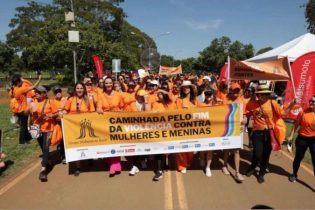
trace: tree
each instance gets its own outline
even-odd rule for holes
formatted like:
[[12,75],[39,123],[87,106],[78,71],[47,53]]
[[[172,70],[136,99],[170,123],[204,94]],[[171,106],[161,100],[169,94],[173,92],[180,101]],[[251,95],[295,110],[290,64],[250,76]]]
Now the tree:
[[257,51],[255,55],[257,56],[258,55],[264,53],[273,49],[272,47],[266,47],[264,48],[263,48]]
[[315,0],[309,0],[307,4],[306,3],[305,17],[308,24],[307,28],[311,34],[312,33],[315,34],[315,8],[314,10],[315,6]]
[[9,71],[9,68],[11,64],[13,59],[14,59],[14,50],[7,45],[7,44],[0,41],[0,68],[2,72],[6,72]]

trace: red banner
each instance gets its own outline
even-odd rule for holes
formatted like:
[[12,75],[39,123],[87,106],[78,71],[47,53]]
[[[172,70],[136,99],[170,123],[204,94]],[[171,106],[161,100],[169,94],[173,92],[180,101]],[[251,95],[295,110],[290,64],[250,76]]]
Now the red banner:
[[[308,102],[315,93],[315,79],[314,81],[315,73],[315,52],[310,52],[303,55],[296,59],[292,65],[292,72],[293,82],[295,87],[296,97],[296,103],[302,106],[304,109],[308,107]],[[293,85],[291,81],[287,83],[286,92],[284,103],[284,106],[288,104],[294,99]]]
[[96,68],[96,72],[98,76],[99,79],[103,77],[103,64],[101,60],[98,55],[93,55],[92,57]]
[[219,82],[226,81],[228,76],[228,72],[227,69],[228,65],[226,62],[221,68],[220,72],[219,81]]

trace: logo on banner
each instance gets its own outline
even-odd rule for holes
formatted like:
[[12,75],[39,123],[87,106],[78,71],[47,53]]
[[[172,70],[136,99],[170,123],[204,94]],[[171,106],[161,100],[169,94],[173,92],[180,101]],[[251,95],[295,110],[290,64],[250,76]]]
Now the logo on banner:
[[82,151],[80,157],[83,158],[87,157],[85,156],[87,155],[83,152]]
[[95,132],[93,128],[92,129],[92,124],[90,120],[85,119],[80,122],[80,136],[76,139],[82,139],[86,137],[88,131],[88,133],[89,137],[93,137],[96,138]]

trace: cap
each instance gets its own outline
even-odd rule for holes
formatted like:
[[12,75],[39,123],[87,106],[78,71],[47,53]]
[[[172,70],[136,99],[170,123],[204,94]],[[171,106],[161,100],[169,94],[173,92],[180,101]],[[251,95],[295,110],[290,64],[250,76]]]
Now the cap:
[[147,95],[147,93],[144,89],[140,89],[136,92],[136,96],[143,96]]
[[203,80],[209,80],[207,81],[211,82],[211,78],[209,76],[205,76],[204,75]]
[[59,90],[62,90],[60,86],[54,86],[52,89],[54,94]]
[[157,85],[158,87],[159,83],[157,80],[152,80],[151,79],[150,84]]
[[39,85],[41,86],[38,86],[34,89],[37,91],[42,93],[43,92],[47,92],[47,89],[43,86]]

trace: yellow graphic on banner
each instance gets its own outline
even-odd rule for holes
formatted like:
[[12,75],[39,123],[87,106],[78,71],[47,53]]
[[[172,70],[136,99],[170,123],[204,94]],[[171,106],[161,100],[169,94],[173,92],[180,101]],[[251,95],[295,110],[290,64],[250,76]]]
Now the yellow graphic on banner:
[[101,115],[96,113],[82,114],[65,115],[63,119],[63,131],[66,149],[73,148],[102,145],[148,143],[174,141],[203,139],[208,138],[230,136],[240,136],[240,105],[236,104],[181,110],[160,112],[108,112]]

